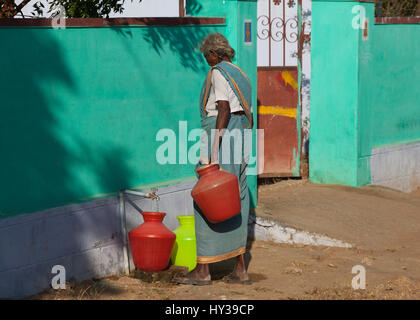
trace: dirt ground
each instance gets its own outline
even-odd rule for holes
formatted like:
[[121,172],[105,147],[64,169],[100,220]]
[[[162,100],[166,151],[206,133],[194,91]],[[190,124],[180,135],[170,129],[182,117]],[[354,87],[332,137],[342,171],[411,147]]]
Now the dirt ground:
[[[248,271],[252,281],[252,285],[227,284],[219,280],[232,269],[234,261],[230,260],[210,266],[214,283],[209,286],[177,285],[165,281],[149,283],[130,276],[114,276],[103,279],[85,281],[81,283],[69,282],[65,290],[49,290],[28,299],[202,299],[206,300],[293,299],[420,299],[420,189],[410,195],[382,188],[370,187],[357,189],[339,186],[316,185],[300,180],[285,180],[270,184],[259,186],[259,204],[255,214],[303,230],[323,234],[352,244],[353,248],[344,248],[282,244],[257,240],[249,243],[246,257],[249,264]],[[356,265],[363,265],[366,271],[366,290],[356,290],[352,289],[352,268]]]

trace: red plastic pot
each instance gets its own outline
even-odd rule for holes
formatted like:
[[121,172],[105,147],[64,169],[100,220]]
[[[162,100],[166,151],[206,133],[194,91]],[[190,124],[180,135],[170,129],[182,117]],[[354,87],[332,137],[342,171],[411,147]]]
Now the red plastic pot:
[[168,265],[176,236],[173,232],[168,229],[162,222],[166,214],[161,212],[142,212],[144,223],[135,228],[129,232],[129,240],[133,259],[135,266],[139,269],[149,271],[160,271],[165,269]]
[[237,177],[233,174],[219,170],[219,164],[210,164],[195,170],[201,176],[197,183],[191,191],[191,195],[207,219],[208,220],[213,223],[223,222],[241,213],[241,208],[239,186]]

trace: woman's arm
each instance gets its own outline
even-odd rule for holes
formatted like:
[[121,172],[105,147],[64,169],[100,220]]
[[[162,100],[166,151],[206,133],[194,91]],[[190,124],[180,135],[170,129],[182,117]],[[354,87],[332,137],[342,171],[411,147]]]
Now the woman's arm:
[[230,107],[229,102],[224,100],[219,100],[221,101],[217,101],[218,107],[218,115],[216,121],[216,129],[212,150],[210,163],[219,163],[218,159],[219,149],[224,131],[227,127],[229,121],[230,115]]

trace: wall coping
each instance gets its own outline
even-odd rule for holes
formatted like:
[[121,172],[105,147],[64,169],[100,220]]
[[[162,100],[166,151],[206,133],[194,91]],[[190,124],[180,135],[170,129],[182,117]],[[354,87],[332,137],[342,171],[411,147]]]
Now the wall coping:
[[[151,18],[69,18],[65,19],[65,27],[107,27],[130,26],[175,26],[198,25],[222,25],[226,24],[226,19],[217,17],[155,17]],[[53,18],[5,18],[0,20],[0,27],[52,27]]]
[[317,1],[315,2],[320,1],[318,2],[324,1],[329,2],[327,1],[334,2],[366,2],[373,3],[377,1],[375,0],[311,0],[313,1]]
[[375,23],[378,24],[420,24],[420,17],[379,17],[375,18]]
[[[420,16],[411,16],[409,17],[375,17],[375,24],[420,24]],[[318,2],[322,2],[320,1],[329,2],[327,1],[334,2],[351,2],[370,3],[374,3],[377,1],[375,0],[313,0],[311,1]]]

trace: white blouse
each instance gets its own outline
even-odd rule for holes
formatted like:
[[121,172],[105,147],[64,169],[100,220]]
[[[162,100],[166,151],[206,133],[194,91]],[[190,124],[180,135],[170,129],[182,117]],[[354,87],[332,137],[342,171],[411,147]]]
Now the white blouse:
[[[217,116],[218,112],[217,101],[223,100],[229,102],[230,108],[231,113],[239,111],[244,111],[236,95],[232,89],[229,83],[225,78],[220,72],[219,70],[215,69],[212,71],[211,82],[211,86],[208,100],[206,106],[207,116]],[[252,106],[250,111],[252,114]]]

